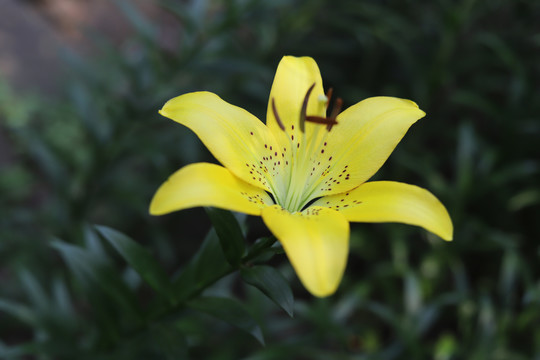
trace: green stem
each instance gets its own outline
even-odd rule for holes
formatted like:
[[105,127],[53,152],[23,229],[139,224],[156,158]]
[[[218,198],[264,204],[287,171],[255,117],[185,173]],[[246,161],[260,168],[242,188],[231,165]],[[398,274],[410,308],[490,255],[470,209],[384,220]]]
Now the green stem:
[[180,312],[185,309],[188,303],[198,297],[202,292],[221,279],[230,274],[238,270],[248,262],[256,258],[263,253],[276,242],[276,237],[267,237],[252,246],[250,250],[242,259],[241,263],[236,267],[228,266],[223,270],[199,285],[186,294],[173,305],[156,314],[147,320],[141,325],[131,331],[124,333],[112,347],[117,347],[122,340],[128,340],[136,337],[147,331],[154,325],[163,321],[171,315]]

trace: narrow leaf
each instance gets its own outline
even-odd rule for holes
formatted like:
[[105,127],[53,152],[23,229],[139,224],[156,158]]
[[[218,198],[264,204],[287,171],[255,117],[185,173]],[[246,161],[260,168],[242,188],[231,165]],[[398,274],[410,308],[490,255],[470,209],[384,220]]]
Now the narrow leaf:
[[217,318],[237,327],[242,330],[250,334],[258,340],[264,346],[264,339],[260,327],[252,317],[245,309],[243,305],[237,301],[229,298],[207,297],[200,297],[195,300],[188,303],[188,306],[193,309],[207,314]]
[[86,290],[94,292],[96,287],[101,289],[104,293],[109,295],[114,301],[118,303],[118,308],[124,309],[128,312],[133,314],[140,315],[140,310],[134,294],[129,289],[118,274],[105,259],[99,258],[90,252],[80,247],[59,241],[55,241],[51,245],[59,251],[67,265],[82,284],[86,286]]
[[37,326],[38,321],[37,316],[33,310],[29,307],[9,300],[5,300],[0,298],[0,311],[10,315],[18,319],[18,320],[31,326]]
[[211,207],[204,208],[205,209],[214,227],[220,241],[225,256],[228,262],[233,266],[238,266],[245,251],[245,243],[241,228],[233,214],[229,211]]
[[198,251],[173,284],[174,288],[174,294],[178,301],[184,301],[210,284],[218,280],[233,269],[227,262],[225,258],[217,236],[215,230],[210,230],[203,243]]
[[243,267],[241,270],[241,276],[245,282],[257,288],[261,291],[285,311],[289,316],[293,317],[294,301],[293,294],[288,283],[281,273],[272,267],[263,265],[248,267]]
[[34,275],[24,269],[18,273],[21,284],[25,290],[29,299],[32,303],[34,308],[42,310],[50,309],[51,303],[50,305],[49,299],[44,290]]
[[242,259],[242,263],[250,262],[250,263],[254,262],[257,263],[266,262],[271,259],[274,255],[283,253],[283,250],[280,245],[276,246],[273,246],[277,240],[274,236],[257,239],[256,241],[250,248],[247,255]]
[[173,297],[169,280],[165,271],[151,254],[143,247],[125,235],[113,229],[103,226],[94,226],[98,231],[120,254],[137,272],[147,283],[159,293],[167,297],[173,302]]

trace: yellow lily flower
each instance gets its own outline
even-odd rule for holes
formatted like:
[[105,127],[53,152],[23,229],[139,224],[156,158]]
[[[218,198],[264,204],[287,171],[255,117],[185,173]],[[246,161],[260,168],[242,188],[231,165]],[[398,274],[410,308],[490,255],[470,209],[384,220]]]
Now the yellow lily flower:
[[315,296],[324,297],[335,292],[345,270],[349,245],[349,222],[397,222],[420,226],[446,240],[452,240],[453,226],[445,207],[427,190],[409,184],[387,181],[366,182],[384,163],[410,126],[425,115],[414,102],[391,97],[374,97],[361,101],[340,113],[341,99],[336,100],[331,116],[326,115],[330,94],[325,95],[318,66],[312,58],[285,56],[279,63],[271,91],[265,125],[249,112],[226,102],[211,92],[190,93],[171,99],[159,113],[193,130],[222,166],[208,163],[191,164],[177,171],[159,188],[150,205],[150,214],[157,215],[198,206],[211,206],[260,216],[282,245],[303,285]]

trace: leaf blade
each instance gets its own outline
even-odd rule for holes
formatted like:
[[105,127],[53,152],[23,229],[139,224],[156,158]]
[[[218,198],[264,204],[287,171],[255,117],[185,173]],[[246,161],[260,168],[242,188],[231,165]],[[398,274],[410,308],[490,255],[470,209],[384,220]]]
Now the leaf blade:
[[230,211],[220,209],[212,207],[206,207],[205,210],[211,221],[217,234],[225,256],[228,262],[233,266],[237,267],[239,264],[245,252],[245,243],[243,234],[238,222],[234,216]]
[[242,279],[247,283],[257,288],[262,292],[287,313],[290,317],[294,317],[294,297],[289,285],[281,273],[272,267],[263,265],[257,265],[259,266],[247,267],[243,267],[241,270]]
[[174,301],[174,297],[171,290],[171,284],[165,270],[159,264],[155,258],[142,246],[127,236],[111,228],[104,226],[95,226],[96,230],[110,243],[127,262],[131,266],[135,269],[140,276],[155,290],[159,293],[167,297],[170,301]]
[[240,302],[230,298],[210,297],[198,297],[197,299],[189,302],[188,305],[191,309],[207,314],[224,321],[250,334],[263,345],[265,344],[262,332],[260,327],[250,314],[247,312]]

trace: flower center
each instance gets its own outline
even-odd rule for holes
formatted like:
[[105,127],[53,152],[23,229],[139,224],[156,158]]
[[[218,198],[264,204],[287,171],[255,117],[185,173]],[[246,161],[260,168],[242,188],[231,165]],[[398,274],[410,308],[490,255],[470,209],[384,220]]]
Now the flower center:
[[[325,153],[328,135],[334,126],[338,124],[336,119],[341,110],[342,102],[341,98],[336,99],[330,116],[307,115],[308,101],[315,84],[314,82],[307,91],[302,103],[298,124],[300,134],[294,132],[294,125],[291,125],[291,133],[289,134],[278,112],[274,99],[271,99],[271,106],[274,117],[279,127],[283,132],[288,140],[291,151],[287,152],[288,158],[284,163],[285,167],[278,180],[281,184],[275,190],[279,194],[273,194],[278,204],[293,213],[301,210],[314,199],[318,197],[316,193],[328,174],[331,167],[332,156]],[[332,89],[330,89],[326,96],[321,96],[318,100],[324,102],[323,106],[327,109],[332,96]],[[310,127],[306,128],[306,122],[321,126]],[[327,131],[320,133],[321,127]],[[298,135],[295,140],[294,134]],[[321,186],[326,186],[326,182]]]

